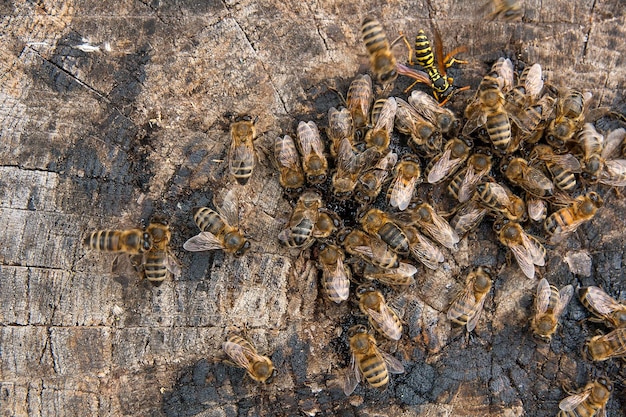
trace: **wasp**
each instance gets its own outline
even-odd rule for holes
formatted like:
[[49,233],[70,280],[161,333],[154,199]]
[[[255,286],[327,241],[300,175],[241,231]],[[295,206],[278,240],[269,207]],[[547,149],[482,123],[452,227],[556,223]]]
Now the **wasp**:
[[[415,39],[415,48],[413,49],[408,45],[408,41],[404,39],[409,49],[409,64],[413,64],[412,56],[414,55],[417,62],[424,70],[428,75],[433,94],[441,106],[445,105],[456,92],[469,89],[469,86],[459,88],[453,85],[453,79],[447,76],[446,70],[454,64],[467,64],[468,62],[454,58],[454,55],[468,51],[465,46],[458,47],[444,57],[441,37],[436,27],[433,25],[432,30],[433,30],[435,50],[434,54],[429,39],[421,28]],[[414,83],[404,91],[408,91],[413,87]],[[421,81],[416,79],[416,83]]]

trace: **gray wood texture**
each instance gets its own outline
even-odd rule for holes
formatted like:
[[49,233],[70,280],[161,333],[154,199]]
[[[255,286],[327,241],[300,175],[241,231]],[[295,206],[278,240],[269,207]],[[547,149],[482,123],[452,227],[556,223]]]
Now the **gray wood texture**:
[[[367,69],[367,57],[359,35],[360,20],[368,14],[378,16],[391,38],[402,32],[410,36],[436,21],[447,48],[467,44],[469,64],[453,71],[459,85],[475,86],[499,55],[541,64],[552,83],[594,92],[594,104],[625,113],[626,45],[624,6],[620,0],[525,0],[522,22],[487,21],[484,1],[379,1],[366,4],[344,1],[174,1],[16,0],[0,2],[0,416],[284,416],[305,415],[377,416],[553,416],[561,399],[595,375],[606,374],[619,381],[608,409],[610,417],[623,414],[626,373],[619,362],[589,363],[580,358],[580,345],[596,328],[580,321],[588,315],[575,299],[550,349],[535,344],[527,327],[536,281],[527,280],[486,229],[470,236],[436,273],[420,271],[418,283],[407,291],[390,291],[391,302],[398,306],[408,329],[400,343],[382,345],[403,360],[408,372],[396,376],[383,394],[361,385],[350,399],[340,391],[341,378],[349,360],[344,331],[357,320],[355,304],[332,305],[318,293],[317,273],[306,252],[301,257],[282,248],[276,238],[292,209],[283,197],[276,172],[263,151],[278,134],[293,133],[298,120],[323,120],[329,107],[340,103],[328,86],[344,92],[354,75]],[[622,195],[604,190],[606,204],[598,216],[564,244],[552,250],[543,275],[556,284],[599,285],[617,296],[624,291],[625,206]],[[80,243],[85,234],[96,229],[138,227],[154,213],[166,216],[173,230],[172,249],[183,265],[183,275],[156,288],[132,275],[117,277],[110,272],[114,256],[85,250]],[[210,204],[213,195],[234,187],[239,193],[242,225],[254,244],[247,256],[237,259],[222,253],[185,253],[181,244],[198,231],[191,217],[191,207]],[[475,335],[467,339],[451,330],[444,311],[463,281],[465,268],[484,262],[500,271]],[[249,185],[238,187],[227,176],[228,122],[225,113],[247,113],[258,117],[260,163]],[[273,383],[263,387],[222,361],[221,345],[229,332],[244,330],[262,352],[270,354],[279,372]],[[590,258],[591,274],[575,276],[563,260],[564,256]],[[457,111],[471,96],[471,92],[454,101]],[[406,52],[400,44],[396,50],[400,60]]]

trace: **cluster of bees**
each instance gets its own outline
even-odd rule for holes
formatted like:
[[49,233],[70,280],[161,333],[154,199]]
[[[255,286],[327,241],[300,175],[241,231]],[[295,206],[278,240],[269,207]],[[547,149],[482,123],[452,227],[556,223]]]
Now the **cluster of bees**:
[[[369,322],[349,328],[347,340],[353,358],[343,384],[344,393],[349,396],[362,379],[375,388],[385,388],[390,374],[405,372],[402,363],[378,347],[376,336],[396,342],[404,330],[399,315],[386,301],[377,284],[394,287],[411,285],[418,270],[415,260],[430,270],[438,269],[448,250],[455,250],[458,242],[486,218],[493,218],[493,229],[500,243],[509,249],[523,273],[531,279],[548,257],[542,240],[554,245],[595,216],[604,203],[597,191],[580,191],[599,184],[617,187],[626,185],[625,129],[600,133],[588,119],[590,94],[545,84],[540,64],[526,66],[518,75],[509,59],[500,58],[482,79],[475,94],[464,110],[464,122],[444,105],[461,90],[445,72],[453,63],[465,63],[453,57],[465,50],[461,47],[444,57],[436,28],[434,50],[423,30],[418,33],[406,66],[397,62],[381,24],[375,18],[366,18],[360,28],[380,97],[376,101],[371,75],[358,74],[351,83],[342,107],[328,110],[328,126],[321,133],[315,121],[299,121],[295,139],[288,135],[275,138],[273,157],[286,197],[295,202],[289,221],[277,237],[286,247],[299,250],[311,248],[321,274],[321,285],[328,300],[341,304],[355,294],[360,309]],[[170,229],[163,222],[153,222],[144,229],[94,231],[84,241],[90,249],[129,254],[150,281],[161,282],[169,271],[176,276],[181,270],[169,249]],[[232,191],[212,208],[194,208],[193,217],[201,232],[183,244],[188,251],[220,250],[242,257],[251,245],[239,225],[237,203]],[[599,319],[615,330],[587,341],[584,351],[594,361],[626,356],[626,307],[597,287],[586,287],[578,292],[582,303]],[[493,281],[488,266],[478,266],[467,275],[465,287],[448,308],[447,318],[471,332],[476,326]],[[536,337],[549,342],[575,289],[570,284],[559,290],[543,278],[538,283],[531,326]],[[246,116],[231,124],[230,173],[238,183],[245,186],[255,167],[255,120]],[[603,415],[613,385],[602,377],[560,402],[561,415]],[[267,382],[275,372],[270,358],[260,355],[247,339],[234,335],[222,346],[228,357],[257,381]],[[445,186],[452,210],[444,211],[419,198],[422,183]],[[432,95],[414,89],[406,100],[387,95],[400,74],[428,87]],[[527,232],[542,224],[546,239]],[[501,2],[498,14],[517,2]]]

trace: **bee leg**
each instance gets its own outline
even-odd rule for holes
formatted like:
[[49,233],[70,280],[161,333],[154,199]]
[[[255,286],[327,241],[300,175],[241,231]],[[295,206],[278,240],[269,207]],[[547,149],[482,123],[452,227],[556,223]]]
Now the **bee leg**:
[[347,102],[345,98],[341,92],[338,89],[327,84],[326,85],[327,89],[336,93],[339,97],[342,103],[346,108],[347,106]]

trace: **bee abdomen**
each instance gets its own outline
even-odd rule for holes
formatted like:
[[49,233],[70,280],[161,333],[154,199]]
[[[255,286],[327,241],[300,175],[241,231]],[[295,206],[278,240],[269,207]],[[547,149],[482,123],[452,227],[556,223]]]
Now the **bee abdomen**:
[[385,50],[389,48],[389,45],[385,34],[379,22],[373,18],[367,17],[363,22],[361,29],[363,40],[369,53],[372,54],[380,50]]
[[371,355],[362,359],[360,362],[360,368],[364,377],[368,382],[371,385],[376,388],[381,387],[387,384],[389,380],[388,372],[385,364],[383,360],[375,355]]
[[201,231],[208,232],[217,235],[221,230],[225,228],[225,224],[218,213],[213,210],[206,207],[201,207],[194,210],[193,217],[195,222]]
[[165,280],[167,273],[167,268],[165,265],[166,253],[161,251],[156,251],[148,254],[145,261],[144,266],[144,273],[147,279],[152,282],[159,282]]
[[390,248],[396,252],[401,253],[408,253],[409,249],[409,242],[407,237],[405,233],[396,225],[392,223],[386,223],[379,229],[378,233],[382,240],[389,245]]

